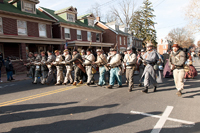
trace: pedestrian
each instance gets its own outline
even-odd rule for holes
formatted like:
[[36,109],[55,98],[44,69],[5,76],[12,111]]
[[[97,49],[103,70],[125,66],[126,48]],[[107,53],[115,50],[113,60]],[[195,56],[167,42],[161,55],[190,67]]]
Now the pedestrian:
[[182,91],[184,88],[184,77],[185,73],[184,66],[186,59],[186,55],[180,48],[178,44],[175,44],[172,46],[173,50],[170,55],[169,60],[169,64],[171,68],[171,70],[173,70],[174,81],[175,83],[176,89],[179,91],[176,93],[179,97],[180,96],[182,95]]
[[104,76],[107,70],[108,71],[109,71],[106,65],[107,65],[107,60],[105,54],[102,53],[104,52],[100,49],[98,49],[96,50],[97,54],[97,61],[92,64],[97,64],[99,67],[99,81],[97,85],[98,86],[102,86],[106,84],[105,80],[105,76]]
[[56,58],[54,54],[53,56],[53,52],[51,51],[52,50],[48,51],[48,57],[46,63],[49,70],[48,72],[47,83],[48,86],[53,79],[56,84],[56,73],[55,75],[56,71],[56,67],[53,65],[52,64],[55,60]]
[[30,74],[32,78],[32,83],[34,81],[35,73],[35,65],[33,63],[35,60],[35,58],[32,52],[29,52],[28,57],[27,59],[28,63],[24,64],[28,69],[29,66],[29,70],[28,74]]
[[[141,49],[141,53],[138,55],[138,59],[137,63],[139,67],[139,78],[141,78],[144,70],[145,66],[142,61],[144,59],[142,58],[145,53],[145,50],[143,49]],[[142,84],[144,83],[140,82],[138,86],[141,87],[142,87]]]
[[13,77],[13,69],[14,71],[12,63],[9,57],[7,57],[5,64],[7,76],[7,81],[15,80]]
[[154,67],[159,59],[158,54],[156,52],[153,48],[154,47],[153,44],[149,42],[148,44],[147,42],[146,49],[147,47],[147,52],[144,54],[142,58],[143,58],[143,62],[145,66],[145,68],[143,72],[143,76],[142,74],[141,79],[140,81],[144,81],[144,87],[145,87],[142,91],[142,92],[147,93],[148,93],[148,91],[149,87],[152,83],[154,87],[154,92],[156,92],[157,86],[156,76],[156,72]]
[[35,60],[33,64],[35,65],[35,74],[34,77],[35,75],[34,80],[32,83],[34,84],[38,84],[37,83],[38,78],[40,78],[40,82],[42,82],[42,78],[41,69],[41,55],[36,52],[34,53],[35,59]]
[[56,60],[51,64],[56,66],[57,74],[57,81],[55,85],[61,85],[63,82],[63,65],[61,64],[60,63],[65,60],[63,58],[62,56],[63,55],[61,55],[59,50],[55,50],[55,52],[54,52],[56,56]]
[[[81,56],[83,60],[84,63],[86,55],[85,53],[85,50],[83,48],[81,51]],[[88,76],[87,78],[87,74],[82,71],[81,70],[81,75],[83,75],[84,80],[82,81],[87,82]],[[85,70],[85,66],[83,66],[84,68]]]
[[112,89],[113,85],[114,87],[115,81],[116,79],[118,83],[118,87],[122,87],[122,75],[121,77],[122,73],[121,62],[121,58],[120,54],[117,54],[117,50],[115,48],[111,48],[110,50],[111,52],[111,56],[108,63],[108,66],[111,67],[110,72],[110,78],[109,85],[107,87],[108,89]]
[[137,50],[133,47],[128,47],[127,49],[127,53],[124,58],[124,65],[126,68],[126,77],[129,88],[129,92],[131,92],[134,87],[134,73],[136,65],[137,58],[135,53],[133,53],[133,49],[135,51]]
[[71,84],[73,84],[73,80],[71,72],[72,70],[72,64],[70,63],[67,64],[68,61],[71,60],[72,57],[71,56],[69,53],[69,51],[70,50],[66,49],[64,51],[65,60],[64,63],[66,67],[66,72],[67,70],[66,74],[63,85],[67,85],[68,81],[69,80]]
[[[92,73],[92,64],[95,60],[95,58],[93,54],[92,53],[92,49],[90,48],[88,48],[86,52],[87,52],[87,55],[85,56],[85,60],[83,64],[85,67],[86,72],[88,79],[87,80],[87,84],[88,86],[91,85],[91,81],[93,80],[93,76],[94,76]],[[94,84],[94,81],[93,82]]]
[[46,64],[47,62],[47,57],[44,50],[43,52],[42,50],[41,55],[41,65],[42,79],[41,84],[43,85],[47,82],[48,72],[48,68]]
[[73,51],[73,54],[72,59],[67,62],[68,63],[69,62],[70,63],[74,63],[74,81],[73,85],[76,86],[78,81],[79,81],[78,85],[83,84],[82,78],[83,80],[83,75],[81,73],[82,70],[85,74],[86,73],[84,68],[82,64],[83,62],[83,60],[81,56],[75,48]]
[[1,69],[4,64],[3,54],[0,50],[0,82],[4,82],[1,80]]

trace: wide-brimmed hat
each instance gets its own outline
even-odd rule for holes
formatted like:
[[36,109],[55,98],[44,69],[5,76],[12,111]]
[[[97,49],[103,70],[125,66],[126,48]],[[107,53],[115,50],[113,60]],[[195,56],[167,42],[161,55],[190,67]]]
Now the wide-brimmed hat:
[[70,52],[68,51],[70,50],[66,49],[62,52]]
[[59,51],[60,50],[55,50],[54,53],[58,53]]
[[178,47],[179,49],[179,45],[177,44],[173,44],[172,48],[173,47]]
[[110,51],[118,51],[114,48],[111,48]]
[[30,51],[29,54],[33,55],[32,51],[31,53]]
[[85,50],[83,49],[82,48],[81,53],[85,53]]
[[146,47],[153,47],[153,44],[149,42],[146,44]]
[[96,52],[102,52],[102,50],[101,49],[97,49]]
[[88,52],[92,52],[92,50],[93,49],[89,48],[86,50],[86,52],[90,51]]

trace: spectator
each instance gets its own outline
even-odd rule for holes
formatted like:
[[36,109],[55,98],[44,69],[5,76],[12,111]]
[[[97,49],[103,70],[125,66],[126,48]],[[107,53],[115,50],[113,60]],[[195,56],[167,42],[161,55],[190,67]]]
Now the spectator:
[[11,63],[9,56],[6,60],[5,64],[7,75],[7,81],[15,80],[13,78],[13,68],[12,61]]
[[0,50],[0,82],[4,82],[1,80],[1,69],[2,65],[4,65],[3,55]]

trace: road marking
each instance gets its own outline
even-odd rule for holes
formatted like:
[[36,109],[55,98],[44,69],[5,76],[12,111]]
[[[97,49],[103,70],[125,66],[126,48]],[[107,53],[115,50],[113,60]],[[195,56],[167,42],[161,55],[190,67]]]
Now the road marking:
[[154,127],[152,131],[150,132],[153,133],[159,133],[164,125],[166,121],[167,120],[168,120],[181,123],[191,125],[195,125],[195,123],[193,122],[182,120],[171,118],[168,117],[170,114],[173,108],[172,106],[167,106],[167,107],[162,116],[150,114],[142,112],[134,111],[130,111],[130,113],[134,114],[138,114],[151,117],[158,118],[159,118],[159,121],[157,123]]
[[83,85],[71,86],[68,87],[55,90],[42,93],[30,96],[17,99],[1,103],[0,102],[0,107],[1,107],[17,103],[30,100],[46,96],[54,94],[65,91],[70,90],[75,88],[80,87],[84,85],[85,85],[84,83]]
[[12,84],[8,85],[0,86],[0,89],[10,86],[14,86],[16,84]]
[[171,106],[167,106],[167,107],[164,112],[162,116],[160,118],[156,125],[154,127],[152,131],[150,132],[153,133],[159,133],[164,125],[168,117],[173,109],[173,107]]

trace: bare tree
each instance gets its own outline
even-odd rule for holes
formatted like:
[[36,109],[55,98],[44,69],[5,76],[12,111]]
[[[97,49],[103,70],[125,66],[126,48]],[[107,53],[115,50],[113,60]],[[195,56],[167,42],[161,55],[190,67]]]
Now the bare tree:
[[119,21],[121,24],[125,24],[127,28],[128,27],[129,27],[130,24],[133,18],[133,16],[135,8],[134,9],[135,5],[135,1],[133,0],[121,0],[123,1],[119,3],[119,8],[114,7],[116,6],[111,7],[111,13],[115,16],[116,16]]
[[102,19],[103,16],[101,12],[101,10],[100,6],[101,8],[100,4],[96,3],[95,4],[91,6],[91,7],[87,12],[89,13],[93,13],[95,17],[101,17]]
[[175,28],[173,29],[169,32],[167,38],[169,39],[167,40],[172,40],[173,42],[178,43],[181,47],[186,48],[187,48],[191,47],[194,43],[194,39],[191,33],[184,28]]
[[190,0],[190,3],[186,6],[188,7],[184,8],[185,12],[185,16],[187,20],[188,19],[190,23],[189,23],[188,27],[193,31],[193,33],[199,32],[200,30],[200,12],[199,14],[200,10],[200,0]]
[[117,20],[117,17],[109,12],[108,11],[105,17],[105,19],[107,23],[112,22]]

